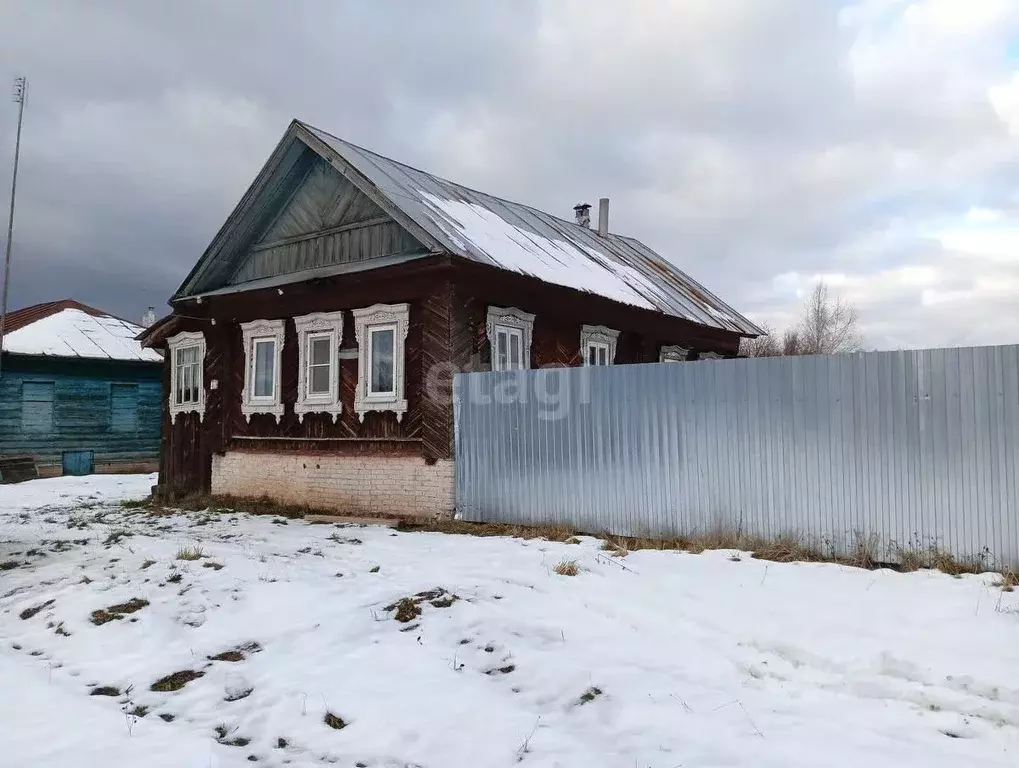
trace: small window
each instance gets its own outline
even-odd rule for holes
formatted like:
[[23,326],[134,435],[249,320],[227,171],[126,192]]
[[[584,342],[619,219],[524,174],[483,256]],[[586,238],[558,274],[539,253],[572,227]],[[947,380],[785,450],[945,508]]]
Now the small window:
[[245,379],[246,385],[242,394],[242,413],[250,420],[251,415],[258,413],[273,415],[278,419],[283,416],[284,408],[281,397],[280,374],[280,358],[284,340],[284,320],[260,320],[241,324],[245,356]]
[[607,343],[595,342],[590,342],[587,349],[586,362],[587,366],[608,366],[608,359],[609,347]]
[[369,361],[368,365],[370,372],[368,396],[391,396],[395,391],[394,361],[395,355],[395,336],[396,330],[394,325],[368,326],[369,338]]
[[405,393],[405,347],[409,326],[409,304],[377,305],[366,308],[353,310],[356,337],[358,345],[358,386],[355,396],[354,409],[361,420],[368,411],[393,411],[400,421],[408,408]]
[[487,317],[487,331],[491,349],[491,364],[494,371],[521,370],[530,368],[531,342],[533,329],[534,315],[512,308],[489,307]]
[[619,332],[603,326],[583,325],[581,331],[581,351],[584,366],[608,366],[614,363]]
[[330,313],[318,313],[294,318],[299,347],[299,366],[298,393],[294,409],[303,422],[305,414],[315,412],[329,414],[334,420],[342,411],[339,396],[339,349],[343,336],[343,312],[339,311]]
[[498,371],[511,370],[524,370],[523,351],[523,333],[521,328],[496,325],[495,330],[496,341],[493,362],[493,369]]
[[328,334],[318,334],[308,337],[307,350],[308,357],[306,387],[309,396],[323,396],[330,394],[331,365],[332,361],[331,348],[331,340]]
[[22,383],[22,411],[21,426],[23,432],[32,433],[49,433],[53,431],[54,423],[53,419],[54,387],[52,382],[27,382]]
[[138,386],[134,384],[121,384],[113,383],[111,387],[111,431],[121,433],[135,433],[138,428]]
[[272,399],[275,391],[275,339],[253,339],[254,359],[252,378],[253,398],[266,399]]
[[205,397],[203,375],[205,352],[205,343],[203,334],[199,332],[184,332],[168,339],[168,346],[171,369],[170,375],[171,389],[169,396],[169,408],[171,420],[179,413],[198,412],[200,420],[203,416]]

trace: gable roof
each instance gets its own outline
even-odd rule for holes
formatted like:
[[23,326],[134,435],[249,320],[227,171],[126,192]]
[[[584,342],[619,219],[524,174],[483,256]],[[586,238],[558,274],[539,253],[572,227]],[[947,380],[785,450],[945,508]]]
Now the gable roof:
[[143,328],[71,299],[65,299],[30,306],[8,314],[4,327],[3,351],[7,353],[37,356],[100,359],[157,363],[163,360],[157,351],[144,348],[135,338]]
[[[293,152],[290,143],[298,140],[323,157],[433,253],[442,252],[600,296],[629,305],[684,319],[698,324],[750,336],[763,334],[762,330],[671,263],[634,238],[609,233],[605,238],[591,229],[538,210],[465,187],[366,150],[312,126],[295,120],[230,219],[237,220],[244,205],[251,206],[259,189],[268,189],[271,176],[279,173],[278,164]],[[211,292],[218,287],[202,280],[228,232],[230,218],[176,294],[174,299]],[[244,291],[244,283],[230,288]]]

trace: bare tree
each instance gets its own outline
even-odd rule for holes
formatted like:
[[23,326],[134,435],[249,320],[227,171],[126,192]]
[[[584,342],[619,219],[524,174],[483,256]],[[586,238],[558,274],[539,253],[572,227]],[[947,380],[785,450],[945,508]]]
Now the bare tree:
[[759,324],[764,334],[755,338],[741,338],[739,352],[741,356],[754,358],[780,356],[782,352],[773,328],[767,323]]
[[801,334],[797,329],[789,329],[783,335],[781,346],[780,354],[784,356],[792,356],[806,354]]
[[831,294],[826,283],[822,282],[817,283],[806,302],[802,319],[798,328],[799,343],[802,348],[799,354],[837,354],[859,351],[862,347],[862,337],[858,325],[858,315],[855,307],[841,298]]

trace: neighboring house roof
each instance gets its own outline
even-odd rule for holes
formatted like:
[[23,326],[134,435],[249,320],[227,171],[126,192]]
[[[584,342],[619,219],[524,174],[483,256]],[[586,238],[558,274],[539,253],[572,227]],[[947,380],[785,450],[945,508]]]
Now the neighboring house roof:
[[162,356],[154,350],[144,348],[135,338],[143,328],[76,301],[66,299],[30,306],[9,314],[4,325],[3,352],[23,355],[151,362],[161,362]]
[[[295,120],[258,178],[174,298],[213,292],[222,286],[207,284],[208,266],[222,254],[223,245],[242,218],[241,210],[254,204],[256,193],[289,157],[293,162],[292,141],[301,141],[334,166],[432,252],[446,252],[459,257],[707,326],[750,336],[762,335],[762,330],[671,263],[635,239],[611,233],[602,238],[597,231],[527,206],[479,192],[373,153],[314,127]],[[243,284],[230,286],[230,291],[249,289]]]

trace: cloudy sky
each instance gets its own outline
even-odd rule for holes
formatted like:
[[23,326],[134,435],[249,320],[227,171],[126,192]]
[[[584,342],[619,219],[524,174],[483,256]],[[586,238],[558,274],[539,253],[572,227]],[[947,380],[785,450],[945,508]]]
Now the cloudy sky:
[[[0,78],[26,73],[30,80],[18,198],[11,306],[71,296],[134,319],[151,303],[158,311],[203,251],[293,117],[452,180],[570,217],[576,201],[611,197],[613,229],[646,241],[750,317],[782,328],[793,320],[810,285],[820,277],[858,306],[869,348],[1019,342],[1019,3],[1015,0],[513,0],[359,1],[151,0],[4,0],[0,6]],[[5,212],[17,112],[6,98],[0,105],[0,198]]]

